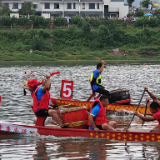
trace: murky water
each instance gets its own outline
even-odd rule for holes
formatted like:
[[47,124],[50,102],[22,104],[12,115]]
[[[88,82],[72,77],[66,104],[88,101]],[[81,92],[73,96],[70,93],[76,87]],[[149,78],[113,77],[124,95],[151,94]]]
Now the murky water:
[[[87,159],[114,160],[118,159],[127,160],[155,160],[159,159],[160,148],[159,144],[137,143],[129,143],[125,146],[124,142],[116,142],[105,140],[84,139],[80,138],[74,139],[45,136],[35,137],[21,137],[14,136],[10,137],[0,137],[0,159],[63,159],[61,160],[70,159],[81,159],[85,160]],[[3,121],[21,124],[28,124],[33,125],[35,117],[30,107],[32,103],[32,101],[29,91],[27,96],[23,96],[23,80],[27,80],[30,78],[35,78],[41,81],[44,77],[37,73],[29,74],[34,70],[40,71],[45,74],[56,71],[60,71],[61,75],[56,75],[51,78],[52,87],[51,90],[51,96],[59,98],[60,96],[61,80],[74,80],[74,86],[73,99],[86,100],[91,93],[89,82],[90,75],[96,66],[92,65],[84,66],[77,65],[73,66],[52,66],[48,65],[42,66],[33,66],[29,65],[25,66],[14,66],[5,67],[1,66],[0,71],[0,94],[2,97],[2,102],[0,110],[0,120]],[[132,96],[132,103],[138,104],[138,102],[142,94],[144,86],[147,86],[155,95],[160,96],[159,86],[160,88],[160,65],[106,65],[103,74],[103,84],[109,91],[121,88],[128,88]],[[121,119],[125,124],[130,116],[118,116],[114,114],[109,118],[114,120]],[[142,103],[145,103],[146,93]],[[26,74],[24,74],[26,70]]]

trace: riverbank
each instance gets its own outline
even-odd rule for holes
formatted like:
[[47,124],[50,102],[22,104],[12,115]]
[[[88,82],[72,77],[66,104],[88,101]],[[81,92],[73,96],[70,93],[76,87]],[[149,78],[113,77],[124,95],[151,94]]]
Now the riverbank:
[[26,51],[22,52],[10,52],[12,53],[4,52],[0,52],[0,59],[1,63],[4,62],[21,62],[19,61],[26,62],[42,62],[46,63],[48,61],[54,62],[59,62],[76,61],[77,63],[82,61],[86,61],[91,62],[98,61],[96,57],[100,57],[99,58],[104,60],[108,63],[121,62],[127,62],[131,61],[140,62],[140,61],[147,62],[152,62],[150,61],[156,62],[160,62],[160,55],[150,56],[142,56],[138,54],[131,54],[131,55],[126,52],[115,52],[117,53],[112,52],[108,52],[104,49],[104,50],[87,51],[82,53],[81,51],[76,51],[77,55],[76,55],[73,53],[65,53],[61,51],[61,54],[53,54],[52,52],[34,51],[34,49],[32,53]]
[[90,28],[89,24],[84,24],[85,25],[80,28],[72,24],[69,28],[62,27],[58,27],[53,30],[44,29],[14,30],[0,30],[0,61],[65,61],[70,60],[74,61],[87,60],[96,60],[95,56],[104,60],[113,61],[130,61],[134,60],[139,61],[156,61],[160,59],[160,48],[159,44],[160,40],[160,28],[136,28],[133,26],[127,30],[124,26],[118,26],[113,24],[111,28],[105,25],[101,25],[97,28]]

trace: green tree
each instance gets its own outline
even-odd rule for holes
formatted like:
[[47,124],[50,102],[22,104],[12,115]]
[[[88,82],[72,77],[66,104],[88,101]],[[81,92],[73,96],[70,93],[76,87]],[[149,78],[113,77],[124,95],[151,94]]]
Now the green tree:
[[6,15],[9,16],[10,12],[11,12],[8,6],[0,2],[0,16]]
[[82,26],[82,31],[84,35],[88,35],[90,33],[91,27],[90,29],[90,25],[87,21],[83,21]]
[[144,10],[140,9],[135,13],[135,16],[140,17],[144,16]]
[[35,11],[34,6],[32,2],[25,2],[21,9],[19,9],[19,14],[22,15],[29,15],[27,14],[31,15],[34,15],[35,13]]
[[144,7],[148,8],[148,4],[152,4],[153,3],[149,0],[145,0],[143,1],[142,2],[142,7]]
[[160,18],[159,14],[160,16],[160,9],[156,9],[158,10],[155,10],[153,14],[156,16],[159,16]]
[[127,0],[129,7],[132,7],[132,2],[133,4],[134,0]]

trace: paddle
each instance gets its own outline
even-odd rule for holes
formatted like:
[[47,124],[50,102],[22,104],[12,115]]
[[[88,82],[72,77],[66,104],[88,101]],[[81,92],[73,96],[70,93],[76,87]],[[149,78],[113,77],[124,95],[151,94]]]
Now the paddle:
[[31,73],[36,72],[44,76],[45,78],[46,76],[46,75],[38,71],[31,71]]
[[[145,90],[144,90],[140,100],[138,105],[135,111],[137,111],[139,107],[143,97],[145,92]],[[130,126],[130,125],[132,122],[135,116],[134,114],[128,126],[125,134],[127,133],[128,129]]]
[[[101,59],[95,56],[94,55],[95,58],[101,61],[103,61]],[[106,64],[105,62],[104,64]]]
[[[146,116],[147,108],[147,103],[146,101],[145,113],[144,114],[144,118]],[[142,127],[144,125],[145,121],[143,119],[142,123]]]
[[[58,71],[56,72],[52,72],[51,71],[50,76],[53,76],[55,74],[60,74],[60,72]],[[46,75],[38,71],[31,71],[31,73],[36,72],[44,76],[45,78],[46,76]]]

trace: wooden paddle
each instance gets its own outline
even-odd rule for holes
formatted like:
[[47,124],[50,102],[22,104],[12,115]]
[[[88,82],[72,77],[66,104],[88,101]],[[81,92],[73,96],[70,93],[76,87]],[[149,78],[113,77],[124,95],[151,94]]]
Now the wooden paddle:
[[[144,114],[144,118],[146,116],[147,108],[147,103],[146,101],[145,113]],[[142,127],[144,125],[145,121],[143,119],[142,123]]]
[[[94,57],[102,62],[103,61],[99,58],[94,56]],[[106,64],[105,62],[104,64]]]
[[[139,107],[143,97],[145,92],[145,90],[144,90],[140,100],[138,105],[135,111],[137,111]],[[135,116],[134,114],[128,126],[125,134],[127,133],[128,129],[130,126],[130,125],[132,122]]]
[[38,71],[31,71],[31,73],[34,72],[36,72],[44,76],[45,78],[46,76],[46,75]]

